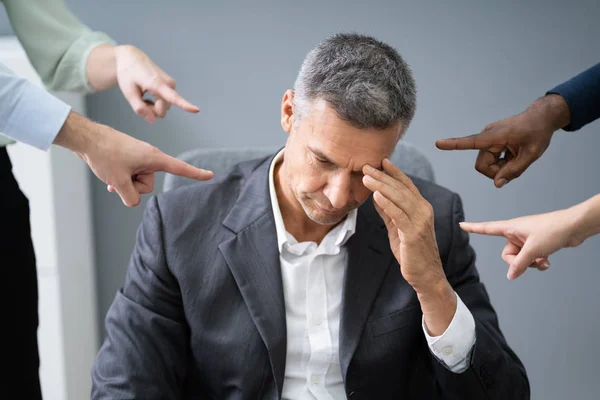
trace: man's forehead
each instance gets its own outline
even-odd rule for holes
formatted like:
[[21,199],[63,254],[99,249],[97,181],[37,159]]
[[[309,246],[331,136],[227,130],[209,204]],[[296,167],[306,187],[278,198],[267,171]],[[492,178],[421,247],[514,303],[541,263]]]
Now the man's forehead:
[[377,169],[382,169],[382,163],[383,159],[390,156],[391,152],[385,151],[385,152],[369,150],[371,151],[360,151],[360,149],[355,149],[337,146],[323,146],[315,142],[307,144],[307,149],[320,160],[330,163],[343,168],[352,167],[353,170],[360,170],[365,165],[369,165]]

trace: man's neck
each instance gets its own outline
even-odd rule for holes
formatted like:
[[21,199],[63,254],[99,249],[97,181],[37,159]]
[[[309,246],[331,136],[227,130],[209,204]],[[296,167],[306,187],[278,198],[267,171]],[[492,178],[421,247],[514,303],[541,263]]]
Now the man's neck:
[[280,210],[286,231],[292,235],[298,242],[304,242],[311,241],[319,244],[329,231],[333,229],[336,225],[321,225],[309,219],[301,205],[297,200],[286,181],[283,166],[286,161],[282,161],[275,166],[274,173],[274,185]]

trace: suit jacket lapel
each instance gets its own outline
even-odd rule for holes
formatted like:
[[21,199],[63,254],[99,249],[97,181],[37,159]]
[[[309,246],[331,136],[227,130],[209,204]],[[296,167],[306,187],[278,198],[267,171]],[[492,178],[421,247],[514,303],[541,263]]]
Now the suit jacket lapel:
[[220,244],[219,248],[229,267],[258,330],[267,348],[276,385],[281,396],[285,370],[286,350],[286,330],[285,307],[275,224],[272,212],[268,187],[268,174],[271,158],[264,162],[251,174],[243,185],[238,200],[223,223],[228,228],[235,233],[234,237]]
[[340,359],[342,374],[345,382],[349,364],[353,356],[361,336],[375,298],[393,259],[393,254],[390,248],[385,226],[376,212],[370,199],[359,208],[357,220],[356,232],[348,241],[346,245],[348,249],[348,261],[344,281],[342,297],[342,312],[340,324]]

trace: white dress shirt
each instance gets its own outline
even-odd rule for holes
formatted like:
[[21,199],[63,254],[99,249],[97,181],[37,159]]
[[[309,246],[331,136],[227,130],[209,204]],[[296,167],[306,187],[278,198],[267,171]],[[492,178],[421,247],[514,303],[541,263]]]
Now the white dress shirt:
[[[270,167],[269,178],[270,195],[275,222],[282,275],[286,314],[287,340],[287,352],[282,399],[308,399],[329,400],[346,398],[339,358],[339,328],[343,281],[348,251],[344,245],[355,232],[357,215],[357,210],[352,210],[345,219],[327,234],[318,246],[315,242],[299,242],[287,232],[281,215],[274,184],[274,166],[283,160],[283,150],[274,159]],[[423,320],[423,330],[432,354],[452,371],[459,373],[467,369],[471,351],[475,341],[475,326],[472,314],[457,295],[457,311],[445,333],[437,337],[429,336]]]

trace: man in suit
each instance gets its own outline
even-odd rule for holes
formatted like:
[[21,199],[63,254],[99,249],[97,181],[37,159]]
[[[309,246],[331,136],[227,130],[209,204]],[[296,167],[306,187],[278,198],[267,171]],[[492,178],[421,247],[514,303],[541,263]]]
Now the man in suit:
[[284,149],[270,158],[240,163],[224,180],[189,186],[156,196],[149,202],[138,236],[124,287],[119,291],[106,319],[107,336],[93,368],[93,399],[194,399],[529,399],[529,383],[523,366],[504,340],[487,294],[479,280],[467,234],[458,227],[464,213],[458,196],[432,183],[407,177],[387,159],[408,127],[416,109],[415,85],[409,68],[395,49],[368,36],[341,34],[325,40],[307,55],[293,89],[284,93],[280,123],[289,136]]

